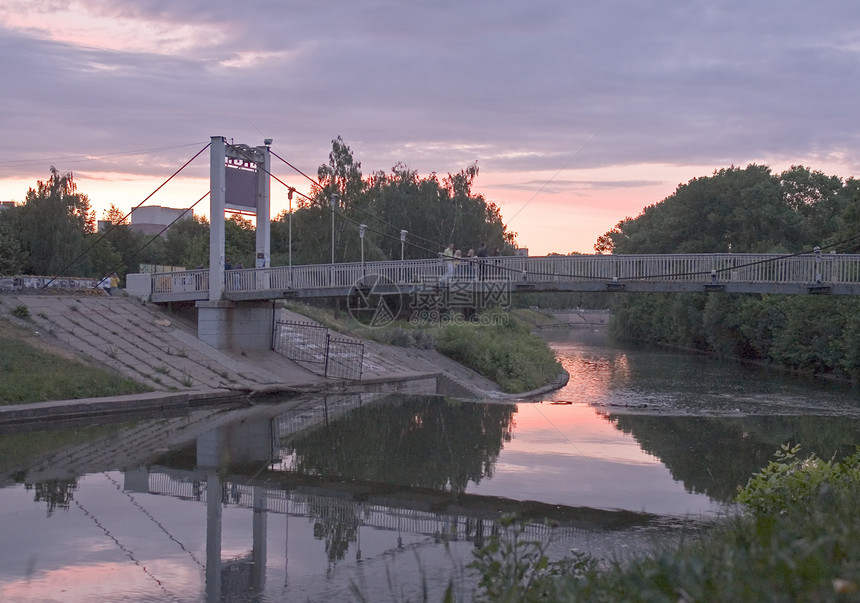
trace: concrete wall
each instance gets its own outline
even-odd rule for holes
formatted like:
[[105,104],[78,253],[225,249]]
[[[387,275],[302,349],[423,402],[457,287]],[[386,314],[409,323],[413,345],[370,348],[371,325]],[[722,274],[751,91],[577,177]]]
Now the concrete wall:
[[31,289],[40,289],[45,288],[52,289],[64,289],[68,290],[81,291],[95,288],[98,282],[98,279],[84,278],[67,278],[32,276],[19,276],[15,277],[6,277],[0,278],[0,291],[19,291]]
[[198,339],[218,349],[237,349],[241,350],[260,349],[271,349],[272,337],[274,323],[272,302],[201,301],[196,304],[198,312]]
[[131,273],[126,275],[126,290],[129,295],[140,299],[143,301],[149,301],[152,291],[152,278],[150,274]]

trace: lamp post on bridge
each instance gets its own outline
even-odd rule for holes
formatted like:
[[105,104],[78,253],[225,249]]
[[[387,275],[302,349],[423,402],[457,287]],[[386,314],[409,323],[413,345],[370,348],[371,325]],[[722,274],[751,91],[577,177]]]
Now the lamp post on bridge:
[[359,224],[359,234],[361,242],[361,260],[363,266],[365,262],[364,245],[364,241],[367,228],[367,224]]
[[335,210],[337,206],[339,198],[339,193],[332,193],[330,198],[331,220],[331,248],[330,285],[333,285],[333,265],[335,262],[335,229],[334,222]]
[[405,256],[405,243],[408,232],[407,230],[400,230],[401,252],[400,280],[405,283],[405,272],[404,268],[402,264]]
[[359,224],[359,233],[361,245],[361,260],[363,277],[366,276],[365,269],[365,262],[364,241],[367,228],[367,224]]
[[332,193],[330,198],[331,220],[331,264],[335,264],[335,237],[334,220],[335,210],[337,206],[339,199],[339,193]]
[[292,202],[294,189],[290,188],[288,190],[289,213],[288,226],[288,238],[289,276],[290,286],[292,286]]

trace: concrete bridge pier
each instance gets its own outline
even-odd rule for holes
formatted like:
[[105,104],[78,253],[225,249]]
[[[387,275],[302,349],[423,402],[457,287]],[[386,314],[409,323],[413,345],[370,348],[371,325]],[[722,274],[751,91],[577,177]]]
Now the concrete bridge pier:
[[198,339],[217,349],[240,349],[244,350],[259,349],[271,349],[274,324],[274,307],[271,301],[241,301],[218,300],[196,302],[198,313]]

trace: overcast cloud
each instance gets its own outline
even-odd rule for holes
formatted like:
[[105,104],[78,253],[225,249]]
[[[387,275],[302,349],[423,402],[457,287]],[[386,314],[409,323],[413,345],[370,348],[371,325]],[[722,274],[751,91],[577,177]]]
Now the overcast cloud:
[[[749,162],[842,166],[840,176],[853,176],[857,168],[858,100],[860,89],[860,5],[842,0],[758,2],[572,1],[459,1],[254,2],[137,0],[133,3],[103,0],[0,0],[0,82],[0,199],[22,199],[24,192],[3,185],[4,179],[45,179],[50,163],[98,179],[100,173],[169,175],[215,134],[253,145],[274,137],[276,151],[310,175],[326,160],[332,138],[342,135],[367,174],[403,162],[422,174],[455,172],[478,160],[485,196],[502,205],[524,190],[576,197],[577,191],[617,189],[619,195],[664,180],[660,174],[625,173],[625,165],[724,166]],[[604,181],[560,171],[610,167],[616,172]],[[126,151],[180,147],[137,155],[109,155]],[[637,208],[660,199],[640,199]]]

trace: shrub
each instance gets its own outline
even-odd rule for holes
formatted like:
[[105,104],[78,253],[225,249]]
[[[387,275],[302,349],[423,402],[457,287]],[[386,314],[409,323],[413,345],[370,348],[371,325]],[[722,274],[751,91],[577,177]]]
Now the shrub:
[[860,452],[846,458],[839,462],[823,460],[812,454],[804,460],[796,458],[801,446],[790,447],[785,443],[776,454],[776,459],[772,461],[761,471],[753,475],[744,489],[739,493],[738,501],[757,514],[775,514],[784,515],[794,510],[805,510],[812,504],[821,500],[827,500],[835,496],[843,496],[854,490],[860,489]]
[[561,368],[549,346],[510,315],[500,312],[483,316],[479,322],[452,323],[443,327],[436,338],[436,346],[438,351],[467,366],[498,383],[502,390],[511,393],[525,392],[549,383],[561,372]]

